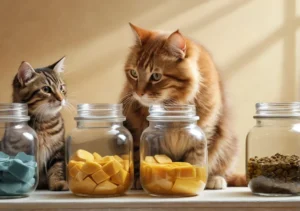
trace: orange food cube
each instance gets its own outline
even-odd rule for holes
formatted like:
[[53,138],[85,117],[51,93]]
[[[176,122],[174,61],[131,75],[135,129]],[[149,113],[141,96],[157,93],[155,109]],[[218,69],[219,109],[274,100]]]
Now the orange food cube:
[[189,178],[191,179],[196,177],[196,169],[192,166],[179,166],[175,168],[176,170],[176,177],[179,178]]
[[145,162],[150,163],[157,163],[157,162],[154,158],[153,156],[146,156],[145,158]]
[[197,179],[202,181],[206,183],[207,181],[207,172],[205,167],[201,167],[195,166],[196,172],[196,177]]
[[124,185],[127,179],[128,179],[129,173],[126,171],[122,169],[120,169],[120,171],[116,174],[111,177],[111,182],[112,182],[118,185]]
[[81,171],[89,175],[94,173],[102,168],[101,165],[100,165],[96,162],[92,161],[88,161],[82,166]]
[[117,190],[117,185],[114,184],[107,180],[97,185],[96,188],[95,188],[93,193],[95,194],[106,195],[116,194]]
[[89,152],[85,150],[80,149],[79,151],[78,149],[72,157],[73,160],[78,161],[84,161],[84,162],[88,161],[92,161],[94,160],[94,156]]
[[104,165],[109,162],[115,160],[114,156],[104,156],[106,157],[101,157],[103,158],[98,161],[97,162],[102,165]]
[[124,154],[120,156],[123,160],[129,160],[129,155],[128,154]]
[[167,164],[172,163],[172,161],[168,156],[164,155],[155,155],[154,157],[157,162],[158,163],[163,164]]
[[123,162],[123,160],[120,156],[116,155],[113,156],[115,159],[116,160],[121,163]]
[[100,161],[102,158],[102,156],[95,152],[93,153],[94,161],[96,162]]
[[123,160],[123,169],[128,172],[129,172],[130,165],[129,164],[129,160]]
[[80,172],[80,168],[76,165],[71,168],[69,168],[69,175],[74,178],[75,178],[78,172]]
[[202,183],[194,180],[183,179],[177,178],[175,182],[172,189],[172,192],[179,194],[193,195],[197,195],[197,193],[202,187]]
[[124,167],[118,162],[119,161],[113,160],[107,163],[102,167],[104,172],[108,175],[111,176],[116,174]]
[[85,179],[87,179],[85,178],[89,175],[81,171],[79,171],[76,176],[76,180],[80,182],[84,180]]
[[96,186],[96,183],[89,177],[87,177],[87,178],[80,182],[78,181],[72,180],[69,182],[69,186],[70,190],[74,193],[81,194],[92,194]]
[[93,174],[92,175],[93,180],[98,184],[104,181],[109,179],[110,178],[101,168],[100,170],[96,172]]

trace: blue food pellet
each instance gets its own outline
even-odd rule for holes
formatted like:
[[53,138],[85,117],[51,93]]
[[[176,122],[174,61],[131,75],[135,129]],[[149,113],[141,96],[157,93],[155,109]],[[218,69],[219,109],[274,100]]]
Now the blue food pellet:
[[11,160],[7,160],[5,161],[0,161],[0,171],[7,171],[9,166],[10,166]]
[[9,159],[10,156],[3,152],[0,152],[0,161],[4,161]]
[[29,180],[29,182],[23,184],[23,185],[19,192],[22,193],[26,193],[30,191],[31,191],[31,190],[35,184],[35,178],[31,178],[33,179]]
[[15,157],[15,159],[19,159],[24,162],[34,161],[34,156],[30,155],[27,155],[27,154],[23,152],[19,152]]
[[8,169],[9,172],[13,175],[21,180],[21,181],[26,182],[30,180],[35,174],[35,168],[30,167],[25,164],[20,160],[16,159],[12,160],[11,164]]
[[21,182],[20,179],[13,175],[9,172],[3,172],[1,177],[1,181],[4,182]]
[[3,192],[10,195],[16,195],[22,188],[22,183],[20,182],[15,182],[13,183],[0,183],[0,192]]

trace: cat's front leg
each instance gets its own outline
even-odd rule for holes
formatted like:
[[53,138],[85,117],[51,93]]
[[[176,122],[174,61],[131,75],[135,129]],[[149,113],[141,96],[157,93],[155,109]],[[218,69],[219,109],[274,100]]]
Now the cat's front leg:
[[49,190],[54,191],[64,191],[68,190],[68,185],[65,179],[64,161],[57,161],[49,168],[47,172],[48,186]]

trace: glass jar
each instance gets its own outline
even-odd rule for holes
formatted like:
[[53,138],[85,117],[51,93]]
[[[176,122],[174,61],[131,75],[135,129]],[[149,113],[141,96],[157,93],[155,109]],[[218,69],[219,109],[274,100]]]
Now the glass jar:
[[0,198],[15,198],[28,196],[28,194],[36,189],[38,183],[37,146],[37,137],[35,132],[27,123],[29,120],[27,105],[19,103],[14,103],[12,104],[0,104]]
[[300,195],[300,105],[299,101],[294,103],[256,103],[256,114],[254,117],[256,120],[256,125],[248,132],[246,147],[246,166],[248,185],[253,193],[258,195],[275,196]]
[[205,187],[207,180],[207,142],[204,133],[196,123],[199,118],[196,114],[195,106],[191,105],[166,106],[160,105],[152,105],[149,109],[150,114],[147,118],[149,121],[149,127],[144,130],[141,137],[140,152],[140,176],[143,189],[150,194],[156,196],[166,195],[181,196],[191,196],[199,194]]
[[81,104],[77,106],[78,115],[75,119],[77,122],[77,127],[71,133],[67,140],[67,159],[68,179],[69,189],[75,194],[81,196],[101,197],[106,196],[114,196],[121,195],[131,188],[133,180],[132,137],[130,133],[123,125],[125,118],[122,113],[123,111],[122,104]]

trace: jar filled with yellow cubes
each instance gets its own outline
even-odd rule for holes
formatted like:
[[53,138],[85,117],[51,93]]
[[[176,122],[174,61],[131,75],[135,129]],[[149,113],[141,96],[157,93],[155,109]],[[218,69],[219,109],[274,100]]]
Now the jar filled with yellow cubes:
[[141,137],[140,168],[140,178],[143,189],[150,194],[156,196],[168,195],[175,196],[192,196],[197,195],[204,190],[207,180],[207,142],[204,133],[197,124],[198,116],[196,116],[196,111],[194,105],[179,105],[175,106],[152,105],[149,109],[150,114],[147,118],[149,121],[149,127],[145,129]]
[[67,140],[67,151],[68,157],[67,164],[68,180],[69,188],[75,195],[90,197],[101,197],[122,195],[131,188],[133,179],[132,141],[132,137],[130,133],[123,125],[125,118],[122,113],[122,104],[81,104],[77,106],[78,116],[74,118],[77,122],[77,127],[73,129]]

